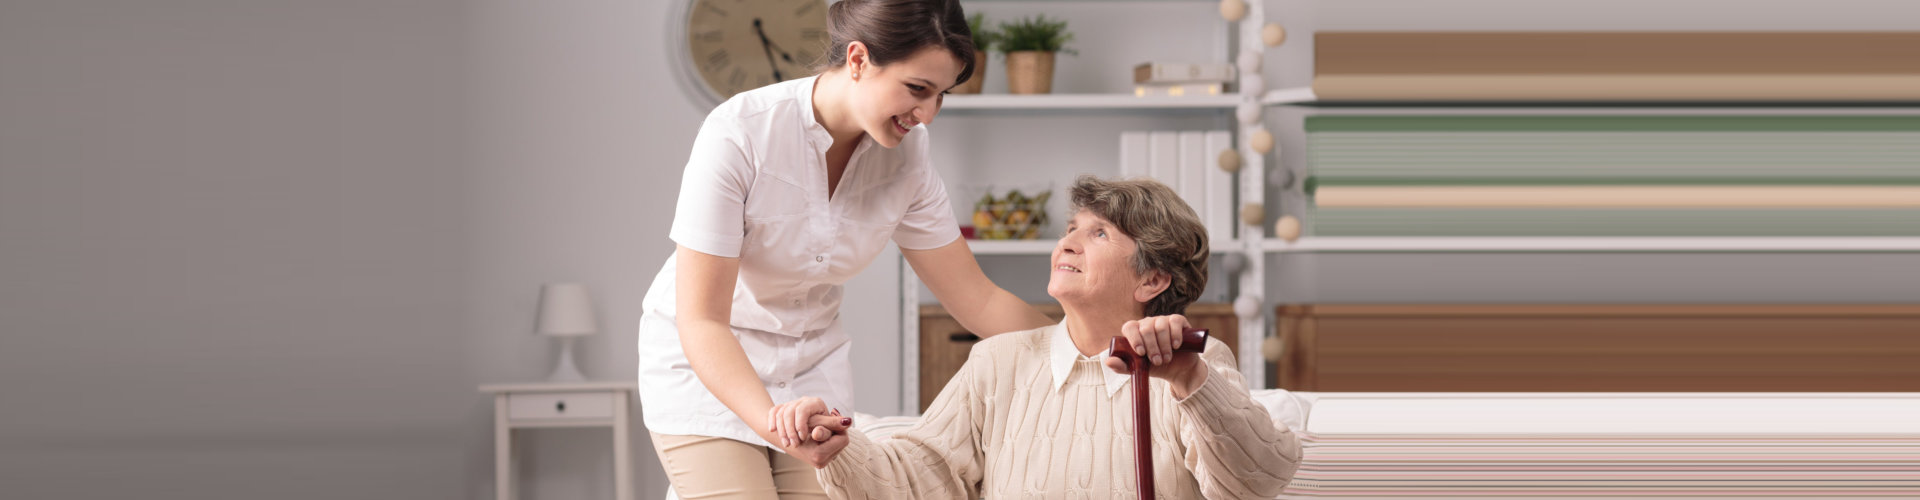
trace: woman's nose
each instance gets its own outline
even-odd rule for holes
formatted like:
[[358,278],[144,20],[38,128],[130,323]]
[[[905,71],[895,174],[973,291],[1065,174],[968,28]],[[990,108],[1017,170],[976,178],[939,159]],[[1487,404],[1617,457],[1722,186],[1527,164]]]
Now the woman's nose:
[[1075,254],[1079,253],[1078,248],[1078,243],[1076,236],[1071,234],[1062,237],[1056,247],[1063,253],[1070,253]]
[[940,107],[939,97],[935,97],[932,102],[915,108],[911,114],[914,121],[919,124],[930,124],[939,111]]

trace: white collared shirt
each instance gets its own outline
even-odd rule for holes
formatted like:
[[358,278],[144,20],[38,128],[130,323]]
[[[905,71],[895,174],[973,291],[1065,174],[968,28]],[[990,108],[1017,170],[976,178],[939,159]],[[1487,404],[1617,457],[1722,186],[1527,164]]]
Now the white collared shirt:
[[[1081,355],[1074,344],[1064,322],[1052,326],[1043,334],[1049,337],[1049,366],[1053,375],[1052,391],[1058,392],[1069,376],[1075,363],[1082,360],[1095,360],[1104,363],[1111,350],[1105,350],[1092,356]],[[1130,375],[1115,372],[1110,369],[1104,369],[1104,383],[1110,398],[1132,380]]]
[[[811,96],[816,77],[806,77],[738,94],[715,109],[704,121],[686,165],[669,238],[696,252],[739,259],[740,267],[731,307],[731,328],[775,403],[807,396],[819,397],[844,412],[854,408],[847,336],[839,322],[842,284],[869,265],[890,240],[903,249],[933,249],[955,242],[960,236],[944,186],[929,161],[930,143],[924,125],[915,127],[896,148],[888,149],[863,136],[832,195],[828,196],[826,154],[834,139],[814,118]],[[692,372],[681,347],[675,322],[675,259],[670,257],[660,269],[643,303],[638,346],[639,390],[647,429],[663,434],[716,436],[762,445],[767,444],[714,397]]]

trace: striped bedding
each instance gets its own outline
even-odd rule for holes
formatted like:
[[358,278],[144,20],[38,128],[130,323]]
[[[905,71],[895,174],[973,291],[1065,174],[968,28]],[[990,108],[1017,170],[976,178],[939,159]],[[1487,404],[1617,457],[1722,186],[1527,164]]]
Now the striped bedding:
[[[1283,499],[1339,497],[1343,499],[1466,498],[1817,498],[1850,497],[1920,498],[1920,393],[1317,393],[1260,390],[1253,395],[1277,421],[1302,436],[1306,459]],[[856,427],[877,440],[910,429],[918,417],[856,414]]]

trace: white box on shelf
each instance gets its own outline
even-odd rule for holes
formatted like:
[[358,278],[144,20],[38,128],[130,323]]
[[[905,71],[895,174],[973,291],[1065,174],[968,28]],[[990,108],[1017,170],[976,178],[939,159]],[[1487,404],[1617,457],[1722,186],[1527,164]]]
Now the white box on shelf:
[[1203,96],[1216,96],[1225,93],[1224,84],[1216,82],[1212,83],[1144,83],[1135,85],[1135,97],[1161,96],[1168,97]]
[[1236,75],[1234,65],[1227,63],[1182,63],[1148,62],[1135,66],[1134,83],[1173,83],[1196,82],[1225,82],[1233,80]]

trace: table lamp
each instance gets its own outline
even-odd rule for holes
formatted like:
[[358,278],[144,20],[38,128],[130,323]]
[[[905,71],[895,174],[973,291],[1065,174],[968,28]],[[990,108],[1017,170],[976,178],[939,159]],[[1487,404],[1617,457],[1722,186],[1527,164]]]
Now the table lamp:
[[537,334],[560,337],[562,341],[559,359],[555,368],[547,380],[553,382],[568,382],[585,381],[584,377],[575,365],[571,354],[575,337],[593,334],[597,331],[597,323],[589,293],[585,285],[577,283],[555,283],[542,286],[536,330]]

